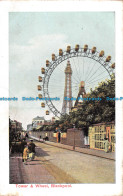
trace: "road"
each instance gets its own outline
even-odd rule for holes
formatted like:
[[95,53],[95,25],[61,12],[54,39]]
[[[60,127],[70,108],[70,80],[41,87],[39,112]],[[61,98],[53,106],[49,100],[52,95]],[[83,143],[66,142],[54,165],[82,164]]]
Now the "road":
[[[29,161],[27,165],[23,165],[20,161],[21,166],[19,165],[21,172],[22,183],[28,184],[31,183],[43,183],[47,184],[58,183],[108,183],[115,183],[115,161],[102,158],[81,153],[68,150],[52,146],[44,144],[44,143],[35,142],[36,146],[36,155],[35,160],[30,162]],[[15,183],[15,182],[11,180],[10,179],[11,183]],[[21,159],[21,157],[18,157],[19,160],[18,163]],[[11,169],[11,173],[12,175],[12,171]]]

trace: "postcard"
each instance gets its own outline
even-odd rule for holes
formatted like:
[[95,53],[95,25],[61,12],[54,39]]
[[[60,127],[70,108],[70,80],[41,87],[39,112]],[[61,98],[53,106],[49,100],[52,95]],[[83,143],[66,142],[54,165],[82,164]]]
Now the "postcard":
[[1,6],[0,8],[1,44],[0,49],[1,53],[0,57],[1,67],[0,88],[1,126],[0,137],[1,135],[1,164],[0,195],[64,195],[62,194],[70,195],[122,195],[122,103],[123,101],[122,86],[122,17],[121,2],[74,2],[31,2],[0,2]]

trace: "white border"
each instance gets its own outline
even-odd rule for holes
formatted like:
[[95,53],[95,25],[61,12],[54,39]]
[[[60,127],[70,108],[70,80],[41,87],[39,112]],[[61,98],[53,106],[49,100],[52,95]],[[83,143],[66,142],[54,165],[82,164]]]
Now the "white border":
[[[116,77],[116,97],[122,96],[122,85],[121,81],[122,77],[122,31],[121,26],[122,28],[122,3],[118,1],[116,2],[92,2],[70,1],[65,2],[61,1],[56,2],[56,1],[51,2],[46,1],[42,2],[36,2],[32,1],[30,2],[0,2],[0,64],[1,68],[0,75],[0,96],[8,96],[9,83],[8,78],[9,69],[8,62],[9,61],[8,56],[8,13],[13,11],[14,12],[44,12],[49,11],[53,12],[64,11],[115,11],[116,17]],[[4,102],[0,103],[0,110],[2,107],[2,111],[0,113],[1,126],[0,129],[0,163],[0,193],[3,194],[11,193],[22,195],[37,195],[35,196],[42,195],[58,195],[60,196],[64,194],[71,195],[92,195],[96,196],[107,195],[107,196],[114,195],[121,195],[121,188],[122,182],[121,178],[122,168],[121,169],[122,145],[121,141],[122,135],[122,102],[117,102],[116,105],[117,108],[116,113],[116,139],[117,145],[116,160],[116,184],[84,184],[78,185],[80,184],[71,185],[74,187],[71,189],[49,189],[51,190],[43,189],[25,189],[27,190],[22,189],[18,189],[13,185],[9,185],[9,171],[8,164],[9,166],[8,147],[8,111],[9,113],[8,103]]]

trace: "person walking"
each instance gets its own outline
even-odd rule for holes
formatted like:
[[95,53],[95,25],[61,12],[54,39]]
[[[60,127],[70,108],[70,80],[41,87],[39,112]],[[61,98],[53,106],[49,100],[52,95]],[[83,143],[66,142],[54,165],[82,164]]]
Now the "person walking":
[[26,144],[24,147],[23,156],[24,164],[27,164],[27,160],[29,149],[28,151],[28,146]]
[[104,150],[107,154],[109,151],[109,143],[108,138],[105,138],[105,143],[104,141],[105,146]]
[[24,162],[23,158],[23,154],[24,148],[27,144],[26,139],[24,138],[21,143],[21,148],[22,158],[22,162]]
[[28,146],[29,150],[29,159],[32,160],[35,158],[35,144],[34,144],[32,139],[29,141],[31,141]]
[[25,133],[25,139],[28,138],[28,133]]

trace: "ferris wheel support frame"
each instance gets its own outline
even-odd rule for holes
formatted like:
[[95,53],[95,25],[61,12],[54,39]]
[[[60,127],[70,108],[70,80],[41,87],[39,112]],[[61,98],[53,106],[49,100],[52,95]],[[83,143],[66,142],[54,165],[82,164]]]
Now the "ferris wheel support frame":
[[46,100],[46,103],[50,110],[55,116],[59,117],[63,114],[62,113],[58,111],[56,107],[55,107],[50,99],[49,93],[48,90],[49,80],[51,75],[57,66],[63,62],[64,61],[71,58],[76,57],[86,57],[94,60],[101,64],[106,70],[111,78],[111,77],[114,72],[113,73],[113,68],[111,67],[112,63],[109,61],[110,62],[106,62],[106,58],[105,56],[101,57],[99,56],[99,52],[97,51],[93,54],[91,49],[88,49],[85,53],[84,48],[81,48],[77,51],[74,50],[76,49],[71,49],[70,52],[65,51],[64,50],[62,55],[59,55],[55,56],[55,60],[50,62],[49,63],[49,67],[46,69],[43,80],[42,79],[43,85],[43,96],[49,98],[49,100]]

